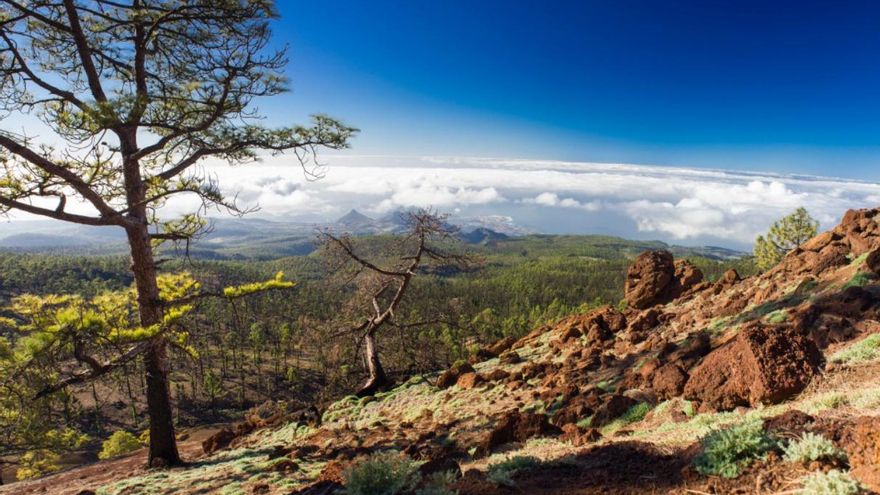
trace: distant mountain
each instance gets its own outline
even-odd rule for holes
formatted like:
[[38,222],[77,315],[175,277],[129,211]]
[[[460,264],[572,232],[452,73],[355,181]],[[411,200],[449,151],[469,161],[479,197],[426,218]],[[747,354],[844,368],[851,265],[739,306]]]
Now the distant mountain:
[[382,217],[379,221],[386,226],[386,229],[391,232],[403,232],[409,228],[409,219],[408,212],[404,210],[395,210]]
[[362,214],[353,208],[345,215],[335,221],[334,225],[343,229],[355,232],[359,232],[367,230],[376,230],[378,227],[378,222],[375,220],[367,216]]
[[677,256],[694,255],[702,256],[709,259],[720,260],[728,260],[740,258],[749,255],[749,253],[716,246],[701,246],[693,247],[671,246],[670,251]]
[[459,238],[465,242],[471,244],[477,244],[489,246],[495,245],[499,241],[507,240],[511,237],[484,227],[480,227],[468,232],[463,232],[459,234]]
[[[355,210],[351,210],[343,216],[332,222],[326,224],[270,220],[258,218],[227,218],[211,219],[212,230],[190,246],[189,255],[206,259],[275,259],[286,256],[308,255],[315,250],[315,234],[323,229],[349,233],[358,236],[402,233],[408,229],[407,210],[394,210],[376,220]],[[517,225],[512,218],[505,216],[486,216],[482,217],[451,217],[448,222],[459,227],[459,237],[468,244],[492,247],[517,243],[533,250],[535,239],[552,239],[551,245],[576,245],[603,242],[603,248],[617,252],[631,250],[636,254],[645,249],[668,249],[678,256],[699,256],[719,260],[741,258],[745,253],[717,246],[691,247],[673,246],[657,241],[630,241],[608,236],[558,236],[534,234]],[[93,227],[42,221],[17,221],[0,224],[0,249],[19,251],[96,255],[105,254],[124,255],[128,253],[123,230],[115,227]],[[172,246],[167,246],[168,255],[175,255]]]
[[463,232],[467,232],[481,228],[487,229],[497,233],[504,234],[511,237],[522,236],[535,233],[515,223],[512,217],[500,215],[487,215],[489,216],[452,218],[451,221],[459,226]]
[[0,247],[18,249],[34,249],[46,247],[85,247],[93,245],[95,242],[84,236],[57,235],[41,233],[22,233],[20,234],[14,234],[0,239]]

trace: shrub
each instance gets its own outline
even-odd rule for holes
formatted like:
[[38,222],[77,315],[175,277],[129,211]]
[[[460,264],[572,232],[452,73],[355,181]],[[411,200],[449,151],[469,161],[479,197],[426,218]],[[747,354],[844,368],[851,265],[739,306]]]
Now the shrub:
[[350,495],[395,495],[404,491],[411,490],[418,484],[421,479],[418,463],[397,452],[389,451],[374,454],[346,469],[342,475],[345,482],[345,494]]
[[630,407],[627,411],[617,418],[603,427],[602,430],[603,434],[609,434],[626,426],[643,420],[651,408],[650,404],[645,402],[641,402]]
[[126,431],[120,430],[114,432],[109,438],[102,443],[102,450],[98,455],[99,459],[105,460],[123,455],[134,451],[140,449],[143,445],[136,436]]
[[863,272],[859,272],[854,275],[847,283],[842,286],[842,289],[846,289],[852,287],[862,287],[869,284],[872,280],[872,276],[870,274]]
[[458,491],[450,488],[449,485],[453,484],[456,481],[457,475],[454,471],[444,471],[435,473],[428,477],[424,486],[416,491],[414,495],[457,495]]
[[805,462],[814,461],[822,459],[845,459],[846,455],[843,451],[839,449],[829,440],[823,436],[808,432],[803,435],[800,440],[790,441],[783,449],[785,460],[791,462]]
[[501,462],[490,465],[487,472],[487,480],[497,485],[502,485],[511,487],[515,484],[512,477],[518,472],[534,468],[540,464],[540,460],[532,456],[516,456]]
[[788,318],[788,314],[785,309],[781,309],[769,313],[766,317],[767,322],[771,324],[780,324],[785,322]]
[[740,474],[743,468],[775,447],[776,443],[764,432],[762,422],[756,418],[720,429],[713,430],[701,440],[701,451],[694,460],[696,470],[702,475],[716,475],[728,478],[735,478]]
[[803,488],[800,493],[804,495],[855,495],[860,493],[860,485],[848,473],[837,470],[832,470],[827,473],[820,471],[815,472],[805,478],[803,482]]
[[36,478],[60,469],[59,463],[60,457],[57,453],[44,449],[42,450],[28,451],[21,456],[19,460],[19,467],[16,472],[16,479],[21,480]]
[[827,409],[837,409],[845,406],[849,404],[849,398],[845,394],[838,392],[833,392],[820,397],[817,402],[820,407]]

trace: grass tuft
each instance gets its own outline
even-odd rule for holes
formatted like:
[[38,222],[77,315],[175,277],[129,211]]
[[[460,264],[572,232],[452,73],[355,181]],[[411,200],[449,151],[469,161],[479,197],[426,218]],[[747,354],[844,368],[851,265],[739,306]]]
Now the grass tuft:
[[880,358],[880,333],[874,333],[864,338],[833,354],[830,359],[833,363],[852,364],[862,363]]
[[622,415],[603,427],[601,431],[606,436],[611,433],[629,425],[643,420],[651,408],[650,404],[645,402],[641,402],[631,407]]

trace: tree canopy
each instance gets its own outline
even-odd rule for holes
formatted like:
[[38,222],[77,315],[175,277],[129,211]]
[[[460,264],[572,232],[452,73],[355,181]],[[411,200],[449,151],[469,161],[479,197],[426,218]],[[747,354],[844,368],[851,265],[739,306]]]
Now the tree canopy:
[[800,207],[791,214],[775,222],[765,235],[757,237],[754,247],[754,254],[758,268],[763,271],[771,268],[780,262],[785,254],[816,235],[819,223],[811,217],[805,208]]
[[[123,227],[130,247],[137,326],[150,337],[127,351],[143,356],[150,421],[150,463],[157,466],[181,463],[175,440],[168,381],[167,346],[174,342],[171,333],[155,330],[176,310],[163,301],[154,249],[161,241],[188,242],[209,228],[203,216],[211,206],[237,213],[250,211],[225,194],[206,168],[198,166],[208,159],[238,165],[254,161],[263,153],[291,152],[310,176],[321,174],[312,156],[318,147],[345,148],[356,130],[322,114],[314,117],[311,126],[266,127],[254,103],[259,98],[275,96],[287,90],[285,50],[272,48],[270,22],[278,15],[271,0],[0,0],[0,119],[14,115],[42,123],[23,130],[0,128],[0,214],[15,210],[78,224]],[[99,377],[119,356],[73,354],[88,371],[77,379]],[[175,218],[165,218],[162,213],[169,201],[183,194],[197,198],[200,206]]]

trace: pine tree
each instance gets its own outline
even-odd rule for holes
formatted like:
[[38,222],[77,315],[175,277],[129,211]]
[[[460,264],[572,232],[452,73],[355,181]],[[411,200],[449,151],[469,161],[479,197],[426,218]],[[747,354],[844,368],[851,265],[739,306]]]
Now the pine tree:
[[[235,164],[255,161],[259,151],[294,152],[304,166],[318,147],[344,148],[356,130],[328,117],[316,116],[312,125],[270,129],[260,124],[252,101],[285,92],[285,52],[270,49],[270,21],[277,16],[272,0],[64,0],[55,2],[29,1],[0,3],[0,114],[35,115],[44,127],[22,135],[9,128],[0,130],[0,214],[15,210],[63,221],[94,226],[114,226],[125,230],[130,250],[140,328],[155,328],[168,316],[160,296],[154,250],[158,242],[169,241],[186,243],[203,233],[207,223],[198,215],[212,205],[244,213],[232,198],[226,198],[210,176],[193,167],[210,158]],[[175,442],[168,381],[167,340],[162,333],[118,356],[128,361],[139,355],[144,363],[150,424],[149,463],[173,465],[181,463]],[[203,203],[198,212],[171,219],[160,219],[159,212],[169,199],[182,195],[192,195]],[[85,380],[118,363],[89,357],[79,362],[91,370],[79,376]]]
[[811,217],[805,208],[800,207],[791,214],[775,222],[765,236],[758,236],[755,243],[753,252],[759,269],[763,271],[770,269],[781,261],[785,254],[816,235],[820,223]]

